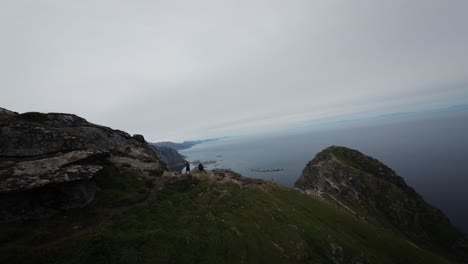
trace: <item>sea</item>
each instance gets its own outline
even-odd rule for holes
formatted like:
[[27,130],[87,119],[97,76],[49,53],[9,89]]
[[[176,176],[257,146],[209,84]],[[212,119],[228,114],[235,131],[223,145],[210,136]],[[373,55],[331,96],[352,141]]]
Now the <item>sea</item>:
[[292,187],[306,165],[318,152],[331,145],[343,146],[355,149],[379,160],[391,168],[430,203],[441,209],[450,219],[453,224],[466,232],[468,231],[468,108],[443,111],[419,113],[405,113],[348,122],[297,127],[281,132],[228,137],[218,141],[204,143],[179,152],[190,161],[199,160],[206,163],[207,169],[220,168],[231,169],[245,176],[272,180],[283,185]]

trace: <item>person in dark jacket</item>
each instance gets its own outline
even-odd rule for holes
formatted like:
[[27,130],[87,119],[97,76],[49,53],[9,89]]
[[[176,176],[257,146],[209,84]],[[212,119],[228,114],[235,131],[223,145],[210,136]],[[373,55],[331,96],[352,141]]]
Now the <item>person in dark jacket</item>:
[[199,163],[198,167],[199,171],[204,172],[205,172],[204,167],[202,164],[203,163]]
[[190,164],[187,160],[185,164],[186,173],[189,174],[190,174]]

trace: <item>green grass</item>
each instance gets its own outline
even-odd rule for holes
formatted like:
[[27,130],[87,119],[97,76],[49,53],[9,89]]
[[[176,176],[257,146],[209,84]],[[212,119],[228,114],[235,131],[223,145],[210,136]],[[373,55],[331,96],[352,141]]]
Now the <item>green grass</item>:
[[[102,189],[92,204],[85,208],[73,210],[47,220],[43,220],[4,224],[0,225],[0,263],[333,263],[332,258],[342,258],[343,263],[350,263],[353,258],[360,257],[368,263],[447,263],[444,259],[413,246],[393,233],[362,222],[324,201],[318,200],[294,190],[281,187],[253,188],[242,188],[230,183],[218,183],[214,181],[185,178],[166,184],[161,190],[151,192],[151,185],[135,176],[107,168],[97,179]],[[330,244],[339,245],[342,249],[341,257],[334,257]]]
[[392,170],[383,164],[377,160],[370,157],[365,160],[357,159],[350,156],[351,155],[363,155],[363,154],[356,152],[357,151],[344,148],[337,148],[332,151],[333,155],[339,160],[350,166],[367,173],[377,175],[381,172],[381,169],[387,172]]
[[[409,238],[414,241],[422,241],[426,240],[425,235],[433,241],[425,245],[433,251],[444,255],[453,250],[454,241],[465,240],[465,234],[452,225],[446,219],[438,218],[436,214],[441,214],[436,208],[431,205],[426,203],[416,192],[406,185],[403,180],[395,177],[380,178],[383,182],[379,183],[375,176],[382,172],[385,175],[391,175],[395,173],[377,160],[370,157],[364,158],[354,150],[343,148],[334,148],[331,154],[340,161],[358,171],[361,175],[359,179],[361,183],[356,185],[366,188],[360,191],[368,195],[368,200],[374,202],[376,206],[372,206],[364,203],[360,204],[350,204],[353,209],[364,215],[374,224],[393,229],[396,232],[406,233]],[[414,227],[401,225],[402,221],[400,214],[407,214],[406,217],[410,219],[412,212],[408,212],[408,208],[420,208],[419,217],[410,220],[414,222],[414,226],[420,226],[426,230],[425,234],[413,232]],[[406,232],[402,230],[406,227]]]

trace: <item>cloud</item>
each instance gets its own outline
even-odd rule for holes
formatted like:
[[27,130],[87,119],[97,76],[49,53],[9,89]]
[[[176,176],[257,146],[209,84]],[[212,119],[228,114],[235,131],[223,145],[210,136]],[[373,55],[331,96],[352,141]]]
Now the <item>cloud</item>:
[[135,133],[143,133],[149,140],[170,139],[186,139],[279,129],[312,120],[359,113],[369,114],[411,110],[468,102],[468,61],[467,2],[462,0],[446,1],[427,0],[405,1],[235,1],[44,1],[5,1],[0,4],[0,29],[2,33],[0,45],[0,105],[16,111],[74,112],[94,122]]

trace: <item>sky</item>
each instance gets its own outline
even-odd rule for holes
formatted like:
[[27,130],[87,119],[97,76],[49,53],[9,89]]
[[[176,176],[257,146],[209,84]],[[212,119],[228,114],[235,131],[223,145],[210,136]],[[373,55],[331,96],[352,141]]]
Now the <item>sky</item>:
[[416,111],[468,103],[468,1],[464,0],[366,0],[346,1],[327,0],[283,1],[267,0],[179,1],[135,0],[129,1],[107,0],[54,1],[36,0],[1,0],[0,8],[0,106],[18,112],[36,111],[75,113],[91,122],[134,133],[143,134],[150,141],[171,140],[175,141],[263,132],[303,125],[309,122],[351,116],[375,116],[396,112]]

